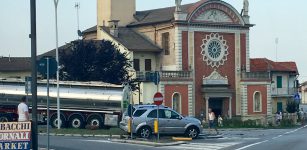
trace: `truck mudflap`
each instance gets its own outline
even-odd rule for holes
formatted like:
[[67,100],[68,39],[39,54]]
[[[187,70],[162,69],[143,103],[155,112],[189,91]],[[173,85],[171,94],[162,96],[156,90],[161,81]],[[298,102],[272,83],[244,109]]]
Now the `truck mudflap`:
[[115,127],[119,126],[118,125],[119,116],[118,115],[110,114],[105,114],[104,123],[105,126]]

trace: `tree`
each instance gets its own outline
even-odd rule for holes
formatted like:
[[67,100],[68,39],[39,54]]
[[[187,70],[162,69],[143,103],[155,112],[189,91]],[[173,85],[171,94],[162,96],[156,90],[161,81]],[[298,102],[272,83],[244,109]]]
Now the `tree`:
[[118,48],[109,41],[104,40],[100,41],[86,40],[78,40],[70,43],[70,44],[66,49],[60,50],[60,59],[61,67],[60,76],[62,80],[79,81],[99,81],[116,84],[121,84],[129,81],[130,79],[128,70],[131,66],[131,62],[127,59],[127,53],[121,53]]
[[288,113],[293,113],[297,112],[298,108],[298,104],[293,100],[289,100],[287,103],[287,105],[286,109]]

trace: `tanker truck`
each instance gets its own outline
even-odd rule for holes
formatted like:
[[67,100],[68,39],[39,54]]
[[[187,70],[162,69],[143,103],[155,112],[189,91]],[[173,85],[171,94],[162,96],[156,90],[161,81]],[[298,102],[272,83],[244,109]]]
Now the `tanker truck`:
[[[59,122],[61,127],[83,128],[87,125],[103,128],[108,128],[114,126],[118,126],[118,123],[121,117],[121,105],[123,93],[123,86],[100,82],[84,82],[64,81],[60,81],[59,95],[60,99],[60,121],[58,121],[57,114],[57,86],[56,82],[52,80],[49,87],[49,103],[50,125],[53,127],[57,127]],[[21,80],[1,79],[0,82],[0,121],[17,121],[18,117],[17,111],[17,107],[22,96],[27,96],[27,104],[29,107],[30,116],[31,118],[32,106],[31,93],[26,94],[29,89],[25,86],[26,82]],[[39,124],[46,124],[47,120],[47,89],[46,80],[37,81],[37,114]]]

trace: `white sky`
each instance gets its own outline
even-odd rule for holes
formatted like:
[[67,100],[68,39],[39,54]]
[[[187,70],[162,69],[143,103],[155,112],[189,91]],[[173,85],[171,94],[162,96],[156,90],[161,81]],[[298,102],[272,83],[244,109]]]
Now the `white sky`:
[[[275,39],[278,38],[277,53],[277,61],[296,61],[299,70],[301,82],[307,80],[307,48],[304,43],[307,43],[307,13],[306,8],[307,4],[307,0],[250,0],[250,22],[257,25],[251,29],[250,35],[251,57],[265,57],[274,61],[276,60],[276,48]],[[30,40],[28,36],[30,32],[30,0],[1,0],[0,5],[0,18],[1,22],[0,29],[0,56],[10,56],[14,57],[23,56],[30,56]],[[80,15],[80,29],[84,30],[96,24],[96,0],[59,0],[58,12],[59,16],[58,20],[59,30],[59,45],[62,45],[77,38],[77,23],[76,10],[74,6],[77,1],[81,6],[79,11]],[[54,7],[53,0],[37,0],[37,35],[38,37],[37,44],[38,49],[36,53],[41,54],[55,47],[55,38]],[[160,8],[164,7],[173,6],[176,0],[137,0],[137,10],[143,10]],[[243,0],[224,0],[231,4],[240,12],[243,4]],[[199,1],[197,0],[183,0],[183,4]]]

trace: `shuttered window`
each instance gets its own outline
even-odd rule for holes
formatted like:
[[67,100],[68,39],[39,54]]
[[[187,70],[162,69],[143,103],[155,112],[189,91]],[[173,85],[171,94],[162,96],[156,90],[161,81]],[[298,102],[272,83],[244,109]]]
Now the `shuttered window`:
[[135,70],[136,71],[140,71],[140,60],[138,59],[134,59],[133,62],[133,66]]
[[277,88],[282,88],[282,76],[277,76]]
[[165,32],[167,33],[162,33],[162,48],[164,49],[164,53],[165,55],[169,55],[170,54],[169,45],[169,32]]
[[151,59],[145,59],[145,71],[151,71]]

